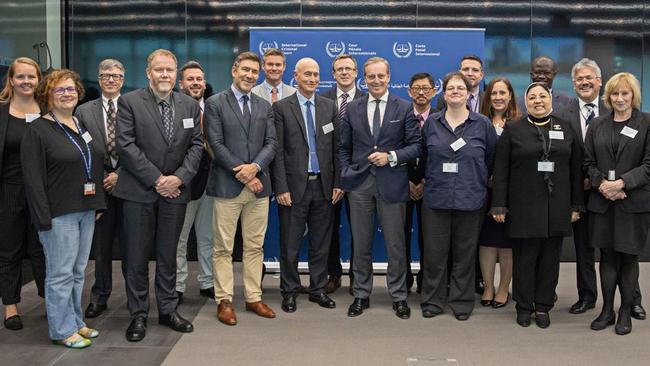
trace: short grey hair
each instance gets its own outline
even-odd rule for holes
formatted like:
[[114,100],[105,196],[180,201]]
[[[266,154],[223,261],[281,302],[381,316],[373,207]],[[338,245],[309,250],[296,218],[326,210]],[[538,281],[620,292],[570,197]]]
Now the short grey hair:
[[101,61],[98,67],[98,72],[100,73],[105,70],[115,67],[119,69],[123,72],[125,72],[125,68],[121,62],[115,59],[109,59],[111,58]]
[[594,70],[598,78],[601,78],[601,70],[597,63],[593,60],[588,58],[583,58],[575,64],[572,68],[571,75],[572,75],[572,79],[575,80],[575,76],[578,70],[578,69],[585,68],[590,68]]
[[304,64],[309,62],[313,62],[314,63],[320,68],[319,64],[318,63],[315,59],[309,57],[306,57],[302,58],[296,63],[294,68],[294,72],[298,72],[299,68]]

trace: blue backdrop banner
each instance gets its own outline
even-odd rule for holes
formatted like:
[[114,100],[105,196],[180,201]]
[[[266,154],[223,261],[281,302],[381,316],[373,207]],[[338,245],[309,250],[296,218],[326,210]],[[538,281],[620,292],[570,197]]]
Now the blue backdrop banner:
[[[407,93],[410,77],[417,72],[428,72],[433,76],[439,96],[441,81],[445,74],[458,69],[460,60],[463,56],[472,54],[484,58],[484,29],[399,29],[323,28],[250,28],[249,50],[262,55],[267,48],[278,48],[285,53],[287,64],[283,82],[295,86],[293,71],[296,62],[303,57],[311,57],[319,63],[321,71],[320,93],[336,86],[332,73],[332,61],[337,55],[345,53],[354,56],[359,66],[357,85],[361,90],[368,91],[363,79],[363,63],[370,57],[380,56],[388,60],[391,72],[390,91],[410,101]],[[279,221],[277,217],[277,208],[273,201],[271,209],[265,245],[265,261],[276,261],[279,257]],[[349,260],[350,248],[350,233],[347,218],[343,217],[339,229],[341,244],[341,256],[344,261]],[[386,262],[386,255],[381,234],[381,229],[377,228],[372,258],[376,262]],[[412,260],[416,261],[420,258],[417,246],[417,231],[415,227],[411,245]],[[301,258],[305,258],[305,250],[304,246]],[[259,81],[264,79],[263,73]]]

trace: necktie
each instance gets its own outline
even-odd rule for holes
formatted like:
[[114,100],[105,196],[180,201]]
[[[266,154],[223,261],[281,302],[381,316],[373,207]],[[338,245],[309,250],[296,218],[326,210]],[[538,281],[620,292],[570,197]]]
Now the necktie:
[[161,101],[160,104],[162,112],[162,120],[164,129],[168,144],[171,144],[173,136],[173,131],[172,116],[170,104],[165,101]]
[[467,107],[470,111],[474,111],[473,104],[474,95],[470,93],[467,102]]
[[347,109],[347,104],[348,104],[347,100],[349,96],[347,93],[343,93],[341,96],[341,101],[339,107],[339,112],[338,116],[339,120],[341,120]]
[[108,160],[107,163],[108,166],[113,166],[110,158],[117,159],[117,154],[115,148],[116,144],[115,140],[116,118],[116,113],[115,106],[112,100],[110,98],[108,101],[108,110],[106,114],[107,143]]
[[423,128],[424,124],[425,121],[423,116],[420,114],[418,114],[417,117],[419,121],[420,127],[421,128]]
[[306,112],[308,133],[309,155],[309,159],[311,167],[311,172],[316,173],[320,172],[318,159],[316,149],[317,146],[316,141],[315,125],[311,110],[311,101],[307,100],[305,104],[306,106]]
[[586,116],[585,122],[586,126],[588,126],[595,116],[595,110],[594,112],[595,105],[592,103],[587,103],[585,106],[586,112],[587,118]]
[[271,99],[272,103],[275,103],[278,99],[278,89],[275,87],[273,87],[271,91]]
[[378,139],[380,132],[381,127],[380,108],[380,104],[381,100],[377,99],[376,101],[375,99],[376,105],[373,117],[373,130],[372,132],[376,143]]
[[249,97],[248,95],[243,95],[242,97],[243,103],[242,108],[243,106],[243,114],[244,120],[246,123],[247,128],[250,132],[251,115],[250,110],[248,103]]

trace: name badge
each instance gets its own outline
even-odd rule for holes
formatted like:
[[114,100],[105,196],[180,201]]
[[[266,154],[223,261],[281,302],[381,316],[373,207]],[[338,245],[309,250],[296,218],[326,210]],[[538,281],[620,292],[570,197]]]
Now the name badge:
[[442,168],[443,172],[448,173],[458,173],[458,164],[456,163],[443,163],[443,167]]
[[87,144],[92,141],[92,138],[88,131],[85,131],[81,136],[82,138],[85,142]]
[[25,116],[26,122],[29,123],[30,123],[36,119],[40,117],[40,114],[30,113],[26,113]]
[[326,134],[327,134],[333,131],[334,129],[333,123],[330,122],[322,127],[323,133]]
[[636,135],[638,132],[638,131],[634,129],[627,126],[625,126],[620,133],[628,137],[633,139]]
[[496,132],[497,136],[501,136],[502,132],[503,134],[504,129],[501,127],[497,127],[499,126],[495,127]]
[[564,136],[563,131],[549,131],[549,138],[551,139],[560,140],[564,140]]
[[465,140],[462,137],[458,139],[451,144],[450,143],[450,147],[454,150],[452,151],[457,151],[461,148],[466,145],[466,144]]
[[538,164],[538,172],[554,172],[554,162],[548,161],[539,161]]
[[95,184],[91,182],[84,184],[84,195],[86,196],[95,195],[96,191],[95,190]]
[[194,120],[191,118],[186,118],[182,120],[184,129],[187,129],[194,128]]
[[608,178],[606,178],[610,181],[612,181],[616,180],[616,177],[615,170],[609,170],[608,173]]

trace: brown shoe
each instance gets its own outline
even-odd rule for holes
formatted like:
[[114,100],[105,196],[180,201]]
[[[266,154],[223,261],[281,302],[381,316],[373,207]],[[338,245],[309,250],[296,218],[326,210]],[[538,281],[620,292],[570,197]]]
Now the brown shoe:
[[334,293],[337,289],[341,287],[341,277],[339,276],[330,276],[324,290],[327,294]]
[[217,315],[219,321],[227,325],[233,326],[237,324],[236,314],[233,308],[232,302],[229,300],[221,300],[218,306],[218,310]]
[[269,318],[275,318],[276,315],[273,310],[261,301],[257,301],[259,302],[248,303],[247,301],[246,306],[246,310],[251,311],[255,313],[259,316]]

